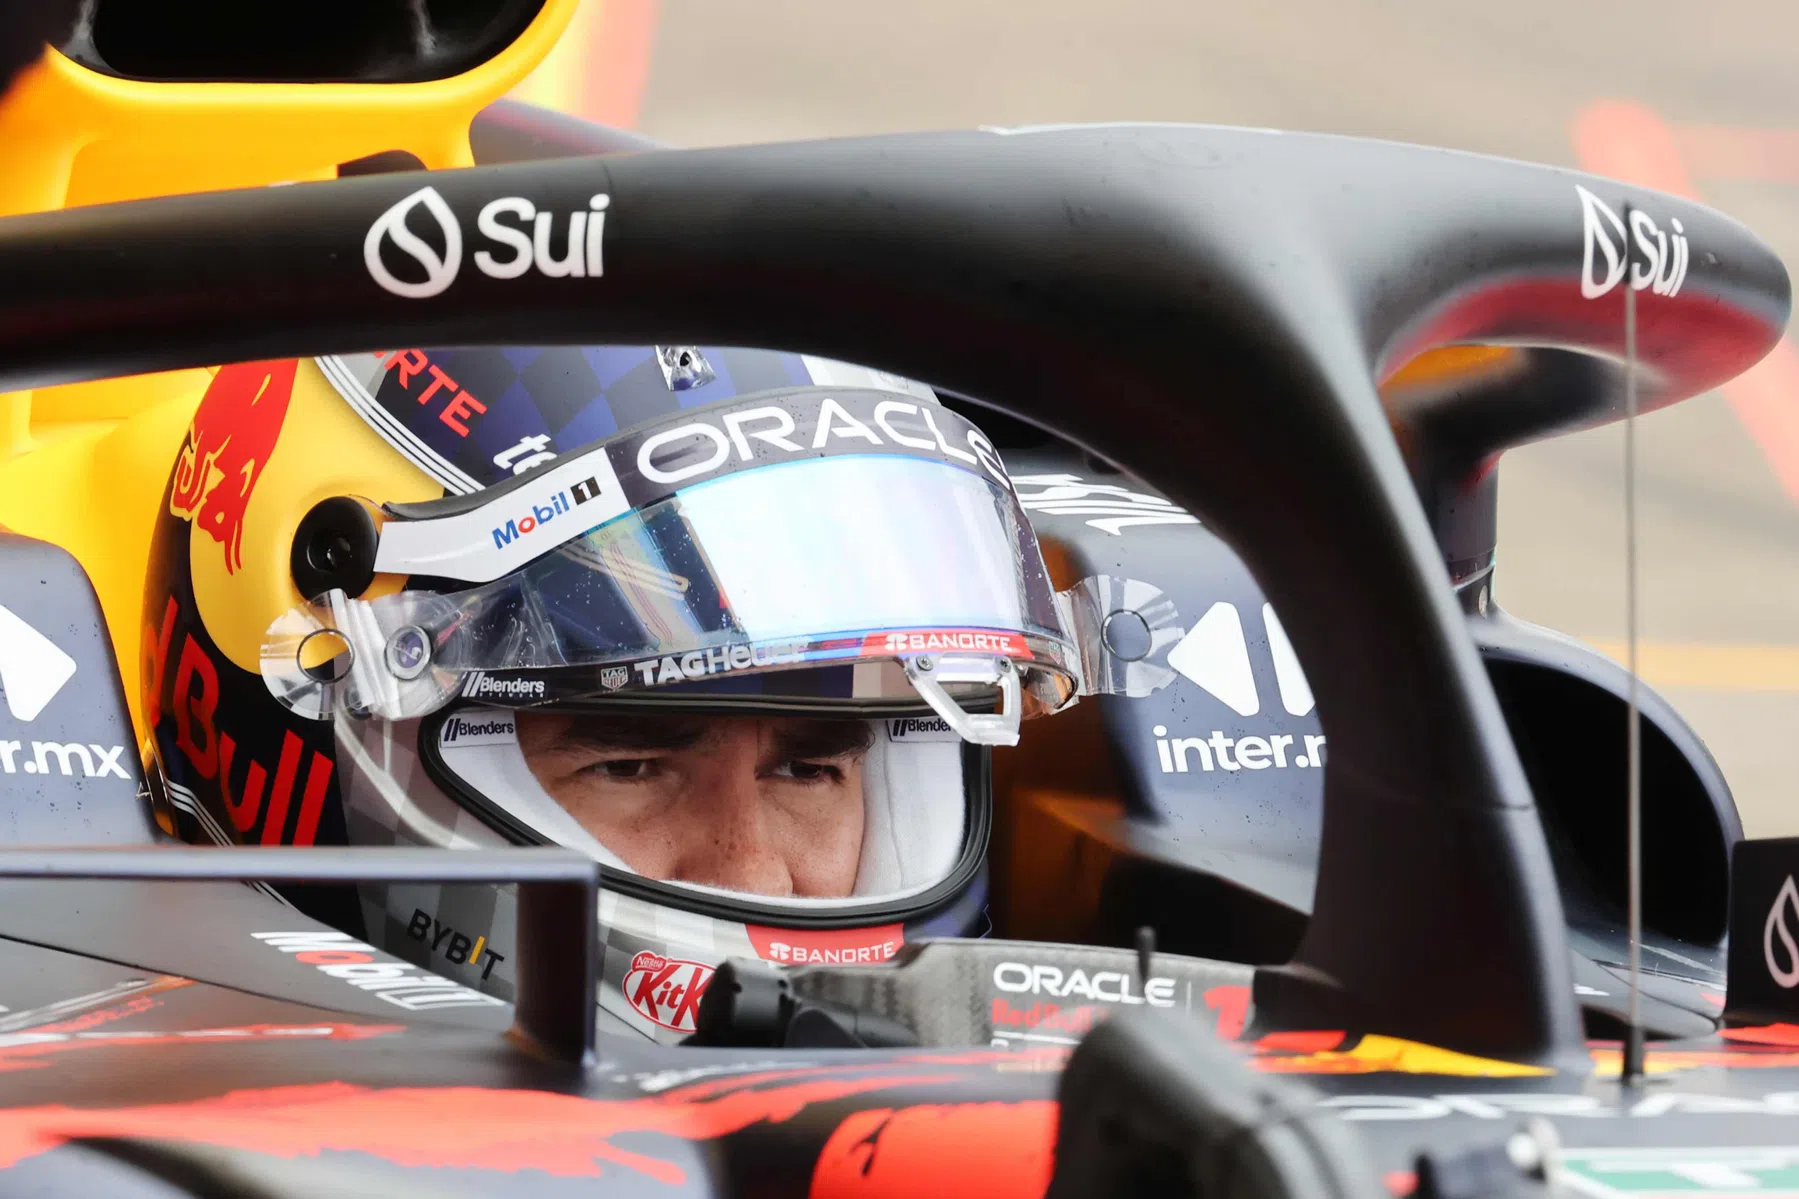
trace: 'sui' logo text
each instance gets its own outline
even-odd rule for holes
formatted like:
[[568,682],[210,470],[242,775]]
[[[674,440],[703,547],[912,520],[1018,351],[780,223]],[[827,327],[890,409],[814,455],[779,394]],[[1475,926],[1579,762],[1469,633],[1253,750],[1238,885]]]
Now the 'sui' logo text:
[[1670,218],[1671,234],[1661,229],[1648,214],[1639,209],[1630,209],[1628,233],[1623,219],[1603,201],[1579,184],[1575,186],[1582,206],[1584,243],[1581,284],[1582,297],[1593,299],[1609,294],[1623,279],[1628,269],[1632,289],[1671,297],[1679,293],[1688,269],[1689,249],[1684,227],[1678,218]]
[[[508,196],[489,201],[477,214],[476,227],[486,244],[471,255],[476,269],[492,279],[515,279],[533,270],[548,278],[598,277],[603,274],[603,234],[610,197],[603,193],[590,197],[589,210],[572,212],[564,219],[522,197]],[[405,298],[427,298],[441,294],[455,282],[462,264],[464,244],[460,223],[442,196],[429,185],[396,202],[373,222],[364,239],[364,260],[371,277],[384,290]],[[410,264],[403,279],[391,266],[401,261]],[[435,226],[435,242],[419,232]]]
[[[1765,920],[1763,941],[1765,962],[1771,979],[1781,988],[1790,990],[1799,985],[1799,948],[1789,923],[1789,911],[1793,919],[1799,919],[1799,890],[1792,875],[1788,875],[1779,890]],[[1776,938],[1782,952],[1776,953]],[[1780,963],[1779,958],[1784,958],[1785,964]]]

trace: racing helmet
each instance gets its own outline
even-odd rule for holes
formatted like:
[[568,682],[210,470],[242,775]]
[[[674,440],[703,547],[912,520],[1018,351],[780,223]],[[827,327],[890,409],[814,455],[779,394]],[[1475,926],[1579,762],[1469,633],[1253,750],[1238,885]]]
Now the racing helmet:
[[[989,746],[1015,743],[1020,719],[1059,710],[1083,692],[1145,693],[1173,676],[1115,647],[1103,618],[1116,582],[1100,577],[1059,596],[993,443],[923,384],[812,356],[720,346],[419,349],[221,367],[188,426],[159,516],[145,609],[144,705],[161,818],[187,838],[221,843],[576,847],[602,863],[603,1014],[663,1041],[688,1034],[715,964],[730,955],[787,963],[884,961],[911,938],[984,932],[984,860],[991,816]],[[352,894],[294,891],[289,900],[420,971],[358,980],[402,1008],[418,1010],[509,1001],[515,898],[511,888],[365,883]]]

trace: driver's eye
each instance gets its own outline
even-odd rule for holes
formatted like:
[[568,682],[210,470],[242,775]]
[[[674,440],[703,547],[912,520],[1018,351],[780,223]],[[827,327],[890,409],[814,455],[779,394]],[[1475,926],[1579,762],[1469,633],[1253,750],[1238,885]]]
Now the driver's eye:
[[627,780],[645,778],[650,772],[652,765],[652,759],[622,759],[607,761],[597,764],[599,772],[609,779]]
[[837,767],[827,763],[796,760],[788,763],[777,773],[786,775],[798,781],[817,781],[842,778],[842,771]]

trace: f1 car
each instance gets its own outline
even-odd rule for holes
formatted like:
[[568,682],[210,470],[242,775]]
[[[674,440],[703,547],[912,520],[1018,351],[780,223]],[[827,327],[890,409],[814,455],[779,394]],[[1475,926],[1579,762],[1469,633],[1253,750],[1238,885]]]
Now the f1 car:
[[[0,1189],[37,1194],[1346,1194],[1787,1190],[1799,1172],[1795,844],[1745,841],[1724,779],[1680,716],[1644,691],[1643,1077],[1619,1077],[1627,1020],[1624,672],[1574,641],[1510,618],[1492,600],[1498,455],[1516,443],[1621,417],[1630,380],[1648,408],[1702,393],[1750,367],[1782,336],[1791,303],[1786,269],[1747,229],[1694,203],[1563,170],[1358,139],[1188,126],[1034,127],[680,152],[492,99],[567,18],[566,6],[499,5],[445,62],[342,64],[398,82],[329,84],[346,112],[488,73],[430,108],[432,140],[370,147],[366,124],[345,121],[342,179],[83,206],[0,221],[0,380],[12,389],[13,444],[43,443],[0,468],[0,687],[6,699],[0,865]],[[1148,580],[1107,597],[1102,616],[1134,620],[1168,686],[1145,699],[1092,698],[997,757],[989,937],[917,941],[879,965],[791,953],[719,967],[677,1046],[596,1031],[601,866],[569,850],[416,851],[312,847],[277,823],[254,850],[164,845],[180,804],[133,753],[147,725],[138,590],[165,467],[200,398],[183,370],[411,345],[632,343],[783,346],[923,378],[990,429],[1055,575]],[[456,931],[428,913],[418,961],[401,960],[289,905],[268,889],[372,882],[516,887],[509,1004],[465,986],[480,948],[432,956]],[[592,213],[586,271],[479,271],[452,252],[505,197],[544,213]],[[117,57],[101,20],[19,85],[31,104],[60,85],[116,101],[146,79],[217,79],[216,66]],[[46,151],[11,209],[130,197],[143,143],[97,137],[97,174]],[[299,84],[185,82],[190,137],[208,104],[277,114]],[[444,127],[473,114],[477,169],[460,169]],[[415,210],[438,223],[436,244],[402,231]]]

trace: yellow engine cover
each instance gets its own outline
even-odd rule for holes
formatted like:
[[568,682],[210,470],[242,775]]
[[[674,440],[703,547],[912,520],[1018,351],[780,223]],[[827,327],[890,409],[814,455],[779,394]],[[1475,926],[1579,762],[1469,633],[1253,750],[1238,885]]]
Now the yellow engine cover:
[[[91,70],[51,48],[0,102],[0,216],[149,197],[334,177],[338,164],[385,151],[407,150],[431,169],[472,165],[468,126],[477,113],[513,88],[546,58],[572,19],[579,0],[549,0],[516,38],[459,76],[409,83],[164,83],[114,77]],[[139,628],[148,548],[162,493],[211,372],[196,370],[92,382],[0,396],[0,528],[59,544],[79,559],[93,581],[105,612],[139,735]]]

